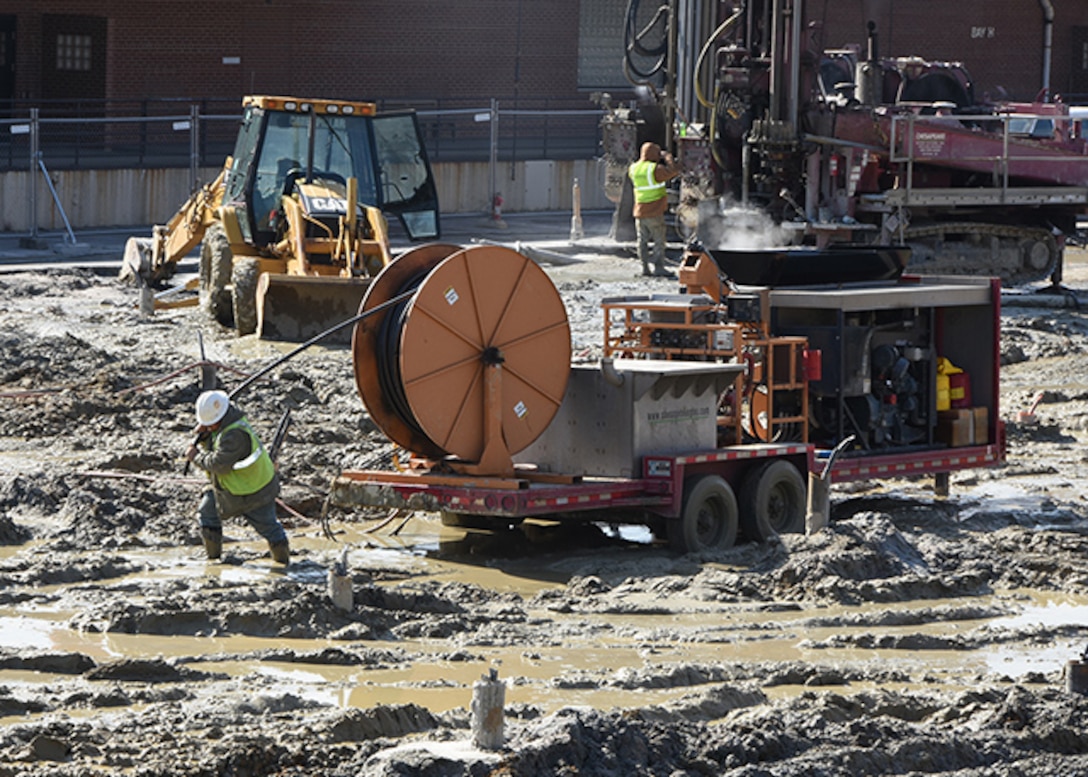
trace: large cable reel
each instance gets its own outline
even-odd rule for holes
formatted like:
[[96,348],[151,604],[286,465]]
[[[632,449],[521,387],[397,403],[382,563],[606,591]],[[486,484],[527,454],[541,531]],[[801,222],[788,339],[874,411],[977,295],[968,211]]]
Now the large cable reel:
[[357,324],[352,345],[356,387],[375,424],[397,445],[420,456],[449,463],[474,474],[512,474],[512,455],[531,445],[548,426],[562,402],[570,372],[570,329],[563,301],[549,278],[533,261],[508,247],[481,245],[464,248],[446,244],[429,244],[406,251],[381,271],[369,287],[360,309],[361,313],[405,294],[407,299]]

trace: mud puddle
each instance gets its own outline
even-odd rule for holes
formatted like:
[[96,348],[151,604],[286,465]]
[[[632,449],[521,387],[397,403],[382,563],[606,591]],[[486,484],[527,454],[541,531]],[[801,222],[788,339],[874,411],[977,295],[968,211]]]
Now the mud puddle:
[[[194,518],[199,483],[180,474],[199,374],[168,375],[199,358],[198,332],[229,387],[283,353],[181,309],[141,320],[128,289],[77,272],[4,276],[5,332],[0,335],[0,391],[8,392],[0,419],[0,776],[53,775],[434,775],[850,775],[863,774],[1044,775],[1088,773],[1088,698],[1066,693],[1061,669],[1088,646],[1088,509],[1081,482],[1088,455],[1088,392],[1081,390],[1088,321],[1080,311],[1018,308],[1004,314],[1002,419],[1007,423],[1009,462],[1005,469],[954,474],[951,499],[935,499],[930,482],[889,480],[834,488],[830,529],[705,556],[675,556],[642,535],[600,527],[485,536],[446,529],[424,514],[383,524],[385,514],[333,511],[327,518],[335,543],[320,528],[324,493],[340,469],[368,467],[392,455],[357,398],[346,348],[305,353],[246,394],[246,413],[267,434],[289,406],[295,419],[280,457],[293,564],[279,572],[247,526],[230,523],[224,564],[205,564]],[[665,290],[634,276],[634,260],[604,258],[553,276],[567,303],[576,358],[590,360],[601,350],[600,297]],[[506,749],[482,755],[467,747],[472,684],[493,668],[507,684]],[[326,594],[326,574],[345,546],[354,594],[351,610],[338,610]],[[1042,391],[1033,424],[1017,419]]]
[[[258,543],[228,544],[227,563],[207,564],[198,553],[145,549],[127,554],[140,570],[95,583],[41,587],[40,602],[0,608],[0,650],[78,653],[100,663],[131,658],[200,665],[201,671],[273,679],[282,690],[335,706],[398,704],[406,698],[437,713],[466,706],[472,684],[486,668],[496,667],[510,683],[509,700],[548,715],[570,704],[609,708],[635,708],[679,698],[694,686],[734,677],[735,667],[748,667],[752,679],[768,680],[762,666],[807,665],[800,682],[777,681],[776,699],[804,693],[813,684],[866,688],[873,671],[902,688],[918,687],[924,677],[998,674],[1013,682],[1028,675],[1058,677],[1067,661],[1078,652],[1078,637],[1055,638],[1052,633],[1080,625],[1088,632],[1088,597],[1020,590],[973,597],[969,606],[954,598],[851,606],[829,602],[717,601],[690,587],[663,598],[653,581],[668,586],[687,563],[638,542],[612,553],[612,568],[640,567],[645,574],[613,583],[568,572],[572,563],[586,563],[583,550],[564,557],[547,552],[464,563],[464,549],[507,536],[439,528],[436,521],[419,518],[395,537],[375,538],[359,531],[343,532],[340,546],[309,534],[301,536],[295,546],[305,558],[284,571],[259,558],[237,561],[238,554],[259,552]],[[79,618],[78,602],[122,593],[129,605],[153,601],[172,585],[235,591],[272,584],[323,599],[328,565],[345,548],[351,570],[380,569],[383,576],[363,595],[397,594],[410,579],[423,591],[454,590],[467,602],[483,593],[506,601],[499,614],[512,626],[508,634],[491,632],[488,626],[427,624],[421,631],[451,629],[449,638],[343,639],[218,635],[211,629],[193,634],[171,633],[169,622],[149,621],[153,633],[124,633],[97,621]],[[360,670],[353,661],[324,663],[322,652],[341,650],[379,653],[395,646],[393,666],[384,661]],[[734,564],[709,563],[703,568],[707,576],[744,574],[747,560],[740,549]],[[0,681],[31,682],[22,669],[0,672]],[[1022,637],[1039,632],[1052,636],[1048,645]],[[424,605],[457,616],[464,607]],[[658,676],[660,672],[692,675],[679,681]],[[36,682],[53,683],[58,677],[45,671]]]

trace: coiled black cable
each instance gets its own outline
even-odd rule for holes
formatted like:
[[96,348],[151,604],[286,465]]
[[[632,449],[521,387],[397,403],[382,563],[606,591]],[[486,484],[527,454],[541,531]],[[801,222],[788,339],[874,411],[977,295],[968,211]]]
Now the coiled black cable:
[[[410,309],[417,297],[413,294],[390,309],[382,321],[376,337],[375,353],[379,383],[383,396],[396,416],[414,433],[426,437],[408,402],[405,392],[400,367],[400,350],[401,334],[408,317]],[[410,291],[416,291],[430,272],[429,269],[411,276],[398,290],[395,297]]]

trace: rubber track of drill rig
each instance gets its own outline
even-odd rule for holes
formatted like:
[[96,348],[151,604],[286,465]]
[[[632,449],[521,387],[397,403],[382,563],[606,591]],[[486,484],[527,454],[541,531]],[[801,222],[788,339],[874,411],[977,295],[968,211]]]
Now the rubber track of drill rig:
[[[904,235],[906,242],[914,248],[908,271],[927,275],[966,275],[999,277],[1006,288],[1049,279],[1057,268],[1061,253],[1051,232],[1046,229],[971,222],[948,222],[907,227]],[[1000,250],[1014,250],[1017,256],[1022,257],[1024,240],[1044,243],[1050,254],[1044,266],[1038,267],[1028,265],[1021,259],[1013,263],[991,256],[990,260],[981,263],[977,257],[982,251],[981,245],[959,240],[942,241],[942,253],[946,254],[958,244],[964,243],[968,254],[964,256],[946,257],[933,259],[926,257],[926,249],[932,250],[932,246],[927,239],[937,237],[944,234],[967,234],[980,236],[984,241],[996,237],[1001,243]]]

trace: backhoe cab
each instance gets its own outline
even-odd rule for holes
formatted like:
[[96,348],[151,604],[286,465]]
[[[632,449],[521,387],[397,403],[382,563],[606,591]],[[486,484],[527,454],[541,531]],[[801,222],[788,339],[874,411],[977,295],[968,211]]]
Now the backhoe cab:
[[245,335],[255,331],[272,339],[304,340],[355,314],[369,280],[391,260],[386,214],[397,216],[411,240],[435,239],[440,232],[436,188],[414,112],[377,113],[373,103],[252,96],[243,99],[244,114],[233,154],[216,180],[196,192],[167,225],[153,229],[153,238],[130,238],[121,276],[132,276],[151,286],[172,275],[178,261],[200,244],[200,305],[218,320]]

